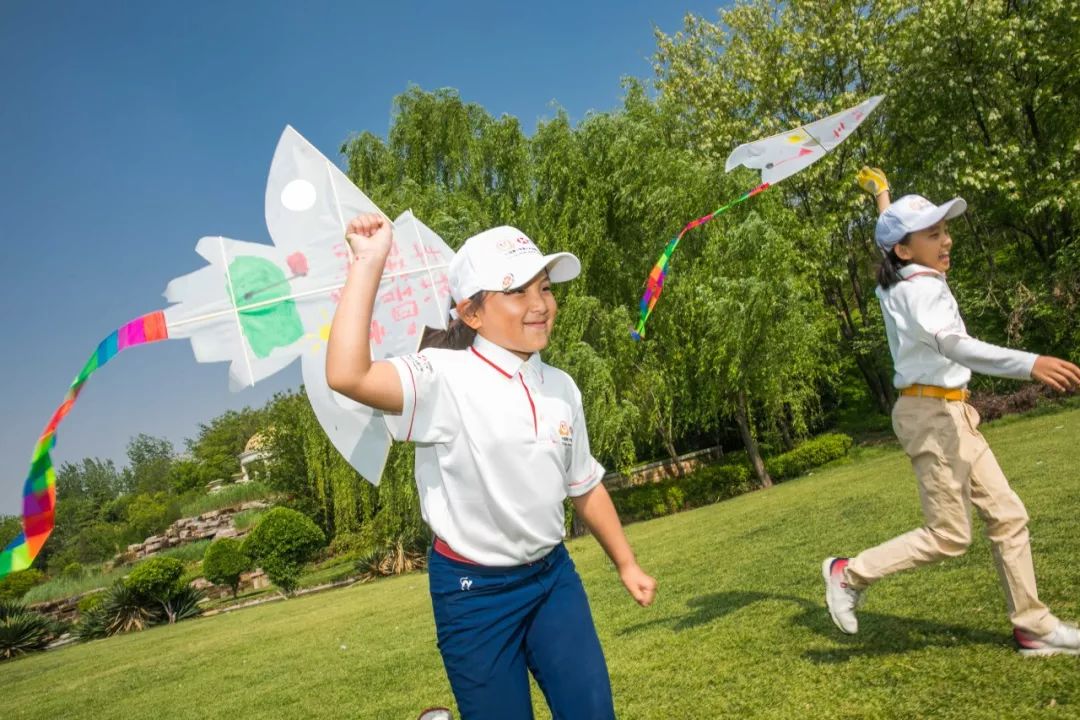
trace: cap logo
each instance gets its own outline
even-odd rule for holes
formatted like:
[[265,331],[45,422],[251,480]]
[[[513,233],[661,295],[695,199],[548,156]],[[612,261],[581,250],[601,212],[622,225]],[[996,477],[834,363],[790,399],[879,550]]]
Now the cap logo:
[[496,244],[497,249],[503,252],[507,252],[513,249],[513,245],[512,241],[506,238],[501,238],[503,239],[498,240]]
[[514,277],[512,273],[509,273],[503,277],[502,282],[502,288],[504,291],[510,288],[514,281]]
[[921,211],[933,208],[935,206],[923,197],[912,198],[909,204],[912,210]]

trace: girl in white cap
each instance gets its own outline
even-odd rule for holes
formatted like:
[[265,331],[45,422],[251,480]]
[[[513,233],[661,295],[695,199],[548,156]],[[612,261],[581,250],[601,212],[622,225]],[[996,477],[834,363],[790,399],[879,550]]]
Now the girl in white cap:
[[382,410],[393,437],[416,443],[416,476],[422,515],[436,537],[429,558],[429,578],[439,649],[460,711],[465,718],[508,720],[533,717],[528,675],[530,671],[543,691],[554,718],[614,718],[608,673],[582,584],[564,546],[564,498],[570,495],[577,513],[611,558],[627,591],[642,607],[651,604],[657,584],[637,564],[601,478],[605,471],[590,453],[580,393],[570,376],[542,362],[538,353],[547,346],[557,309],[550,285],[577,277],[581,263],[569,252],[544,256],[526,235],[511,227],[494,228],[468,239],[452,260],[448,274],[456,315],[440,347],[388,361],[371,362],[369,335],[374,300],[393,237],[388,220],[368,213],[350,221],[347,236],[355,255],[332,326],[327,353],[326,378],[333,389],[361,403]]
[[894,383],[900,394],[892,413],[893,427],[914,468],[918,481],[925,525],[850,558],[826,557],[821,570],[826,584],[826,601],[834,623],[845,633],[857,633],[856,605],[864,588],[890,574],[963,554],[971,542],[970,506],[974,504],[984,521],[1005,595],[1016,642],[1023,655],[1080,654],[1080,632],[1057,619],[1038,598],[1030,549],[1025,506],[1010,486],[978,428],[979,416],[968,400],[967,384],[973,371],[1002,377],[1037,380],[1059,391],[1080,388],[1080,368],[1068,361],[990,345],[968,335],[946,280],[952,243],[946,222],[965,212],[966,202],[959,197],[937,206],[919,195],[906,195],[890,205],[886,178],[879,169],[862,168],[859,185],[876,196],[880,214],[874,236],[884,256],[877,290],[895,370]]

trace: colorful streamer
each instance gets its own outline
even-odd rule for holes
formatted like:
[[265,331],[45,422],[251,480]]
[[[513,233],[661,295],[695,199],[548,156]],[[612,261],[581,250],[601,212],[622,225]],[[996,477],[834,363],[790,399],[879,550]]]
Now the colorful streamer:
[[738,204],[769,188],[770,184],[765,182],[744,194],[735,200],[706,215],[687,223],[677,235],[668,243],[659,259],[648,276],[645,292],[640,302],[638,326],[630,333],[635,340],[641,340],[645,335],[645,326],[662,292],[669,262],[671,257],[684,235],[689,231],[704,224]]
[[54,469],[50,453],[56,442],[56,431],[58,426],[72,408],[83,386],[92,374],[121,351],[134,346],[169,339],[163,311],[156,311],[136,319],[122,326],[101,341],[69,388],[62,403],[56,410],[36,443],[31,460],[29,473],[24,485],[23,500],[22,531],[0,554],[0,577],[29,567],[53,529],[56,497]]

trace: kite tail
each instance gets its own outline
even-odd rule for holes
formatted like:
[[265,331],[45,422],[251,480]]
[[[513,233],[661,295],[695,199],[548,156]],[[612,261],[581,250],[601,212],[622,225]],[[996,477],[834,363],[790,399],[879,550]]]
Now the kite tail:
[[50,453],[56,442],[56,429],[72,407],[84,384],[91,375],[120,351],[133,346],[168,339],[168,332],[163,311],[157,311],[140,317],[122,326],[101,341],[69,388],[62,403],[56,410],[36,443],[23,493],[22,532],[0,552],[0,578],[29,567],[53,529],[56,497],[54,469]]
[[662,292],[670,259],[682,238],[688,231],[704,224],[733,207],[769,188],[770,184],[765,182],[725,205],[710,213],[687,223],[678,234],[668,244],[647,278],[645,291],[639,305],[639,320],[637,326],[630,332],[633,340],[642,340],[645,335],[645,326]]

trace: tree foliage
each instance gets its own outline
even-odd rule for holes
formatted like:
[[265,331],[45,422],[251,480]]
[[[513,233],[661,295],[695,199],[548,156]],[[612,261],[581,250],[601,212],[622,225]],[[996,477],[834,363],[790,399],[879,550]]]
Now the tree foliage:
[[[245,408],[239,411],[227,411],[206,424],[200,424],[197,438],[187,441],[187,448],[193,460],[197,462],[202,474],[202,484],[219,479],[228,480],[241,471],[239,457],[250,438],[260,431],[266,429],[262,411]],[[184,483],[194,487],[194,481],[185,474]],[[183,471],[188,474],[188,468]]]
[[231,589],[234,599],[237,595],[241,574],[251,569],[251,560],[244,552],[242,542],[227,538],[222,538],[212,542],[206,550],[203,559],[203,573],[208,580],[214,584],[227,586]]

